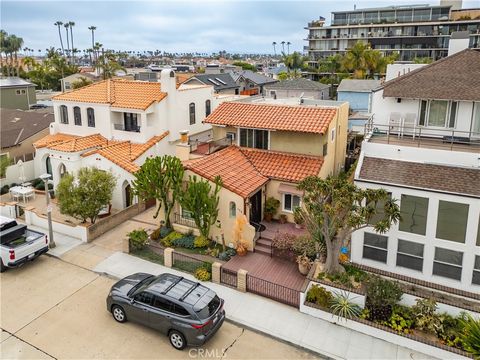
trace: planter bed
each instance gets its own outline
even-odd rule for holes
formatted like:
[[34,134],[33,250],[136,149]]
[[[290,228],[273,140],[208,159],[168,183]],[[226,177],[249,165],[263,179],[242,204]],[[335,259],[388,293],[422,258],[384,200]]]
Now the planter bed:
[[300,311],[310,315],[350,329],[398,345],[439,358],[452,358],[452,353],[467,359],[473,359],[472,355],[464,351],[412,334],[408,334],[400,333],[386,326],[367,320],[359,318],[355,318],[347,320],[343,318],[339,319],[328,309],[318,306],[317,304],[304,301],[304,294],[301,294],[301,300]]

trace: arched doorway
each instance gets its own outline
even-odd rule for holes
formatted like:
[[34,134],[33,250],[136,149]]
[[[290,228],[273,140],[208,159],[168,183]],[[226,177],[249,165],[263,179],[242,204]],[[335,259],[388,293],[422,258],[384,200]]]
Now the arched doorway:
[[52,169],[51,160],[49,156],[47,156],[45,160],[46,172],[47,173],[51,175],[53,180],[53,173]]
[[124,190],[124,206],[125,208],[131,206],[132,204],[132,192],[131,185],[127,182],[125,182],[123,186]]
[[67,172],[66,167],[62,162],[59,167],[59,177],[60,179],[64,177]]

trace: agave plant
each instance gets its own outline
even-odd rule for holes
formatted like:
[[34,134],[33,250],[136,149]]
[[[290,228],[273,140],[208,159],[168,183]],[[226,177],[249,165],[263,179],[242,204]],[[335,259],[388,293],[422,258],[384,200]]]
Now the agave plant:
[[473,355],[474,358],[480,358],[480,318],[476,319],[471,315],[467,313],[465,313],[463,318],[459,319],[459,321],[463,328],[463,331],[460,336],[463,341],[465,350]]
[[330,309],[334,315],[336,315],[339,319],[342,317],[346,319],[351,319],[360,315],[362,311],[361,307],[351,301],[349,293],[341,291],[340,293],[335,292],[335,295],[330,304]]

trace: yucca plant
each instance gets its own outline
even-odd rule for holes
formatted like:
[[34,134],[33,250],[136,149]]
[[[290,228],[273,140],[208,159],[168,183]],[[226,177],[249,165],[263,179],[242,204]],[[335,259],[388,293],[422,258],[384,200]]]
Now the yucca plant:
[[343,292],[337,293],[335,291],[335,295],[330,304],[330,309],[334,315],[336,315],[339,319],[342,317],[346,319],[351,319],[357,317],[361,314],[362,310],[360,306],[352,302],[350,298],[349,293],[341,291]]
[[471,315],[467,313],[465,313],[464,317],[458,320],[463,328],[463,331],[460,335],[464,345],[464,349],[468,352],[472,354],[475,359],[480,359],[480,318],[476,319]]

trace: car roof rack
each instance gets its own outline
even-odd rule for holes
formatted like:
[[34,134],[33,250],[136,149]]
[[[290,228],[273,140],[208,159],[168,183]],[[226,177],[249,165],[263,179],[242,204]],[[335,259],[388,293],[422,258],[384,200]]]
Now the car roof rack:
[[172,288],[184,279],[183,275],[182,277],[180,277],[175,281],[173,282],[163,291],[162,292],[163,295],[167,294]]
[[184,301],[185,298],[191,293],[199,286],[202,285],[198,282],[195,283],[195,284],[190,287],[190,289],[185,292],[185,294],[180,297],[179,301]]

